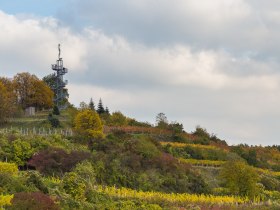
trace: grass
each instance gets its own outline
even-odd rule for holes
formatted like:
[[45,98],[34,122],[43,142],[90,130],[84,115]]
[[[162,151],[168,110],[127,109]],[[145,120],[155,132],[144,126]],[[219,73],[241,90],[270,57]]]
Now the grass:
[[[39,111],[38,113],[37,111],[35,116],[25,116],[14,118],[10,118],[6,124],[0,125],[0,129],[26,129],[41,128],[45,128],[47,129],[52,127],[48,121],[48,116],[51,111]],[[61,128],[71,128],[71,119],[70,115],[67,110],[63,110],[60,115],[56,116],[59,120],[61,125]]]

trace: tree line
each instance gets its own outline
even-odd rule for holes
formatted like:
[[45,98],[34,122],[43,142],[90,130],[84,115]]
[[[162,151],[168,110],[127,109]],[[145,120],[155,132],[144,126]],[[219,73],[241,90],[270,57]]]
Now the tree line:
[[0,77],[0,123],[6,122],[7,118],[16,116],[21,114],[26,108],[31,107],[35,107],[36,110],[39,110],[51,108],[53,105],[53,100],[54,94],[50,87],[44,81],[40,79],[35,75],[25,72],[21,73],[17,73],[14,77],[10,79],[6,77]]

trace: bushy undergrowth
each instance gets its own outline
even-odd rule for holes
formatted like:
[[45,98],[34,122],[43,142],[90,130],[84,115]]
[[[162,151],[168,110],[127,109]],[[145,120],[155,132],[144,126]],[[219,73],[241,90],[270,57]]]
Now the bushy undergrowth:
[[182,192],[207,193],[208,189],[201,176],[194,171],[189,164],[180,163],[177,159],[161,150],[161,147],[158,143],[147,137],[135,137],[125,134],[119,134],[117,135],[110,135],[104,140],[94,142],[92,148],[94,155],[93,159],[96,161],[95,168],[97,175],[97,179],[98,183],[103,184],[128,187],[133,189],[150,190],[169,192]]
[[[58,135],[46,137],[38,136],[21,136],[16,133],[4,135],[0,133],[0,179],[0,194],[9,198],[13,198],[10,206],[4,206],[8,209],[106,209],[149,209],[153,210],[164,209],[209,209],[212,205],[213,209],[223,209],[224,204],[206,204],[198,200],[213,191],[208,185],[211,180],[206,180],[199,171],[186,162],[182,161],[178,158],[187,154],[197,158],[222,160],[227,153],[222,149],[207,145],[188,146],[187,150],[183,147],[172,147],[163,145],[151,135],[139,134],[140,135],[128,134],[121,131],[117,131],[102,139],[90,139],[87,144],[78,141],[75,136],[70,139],[66,139]],[[277,178],[263,175],[260,180],[263,185],[263,189],[260,194],[258,202],[266,202],[271,199],[268,209],[278,205],[280,199]],[[197,203],[183,203],[164,200],[172,198],[177,193],[189,193],[191,198],[198,198]],[[216,195],[223,195],[228,193],[224,187],[216,186]],[[122,195],[108,193],[105,189],[116,189],[111,191],[116,193],[120,189],[125,189]],[[143,193],[144,197],[155,196],[150,199],[143,199],[136,196],[138,192]],[[179,194],[173,198],[178,201],[184,197]],[[132,194],[126,197],[126,192]],[[236,209],[232,205],[229,209]],[[214,195],[213,200],[218,199]],[[184,148],[179,150],[173,148]],[[245,204],[249,206],[250,202]]]

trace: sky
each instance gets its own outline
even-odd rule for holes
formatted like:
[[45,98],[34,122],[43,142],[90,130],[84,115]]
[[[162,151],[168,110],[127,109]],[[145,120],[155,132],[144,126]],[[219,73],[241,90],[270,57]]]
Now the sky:
[[60,42],[64,64],[70,71],[65,77],[69,82],[70,102],[77,106],[82,101],[89,102],[92,97],[96,105],[100,97],[111,112],[119,111],[132,118],[154,124],[156,115],[161,112],[165,113],[169,121],[183,123],[185,131],[192,132],[198,126],[206,128],[209,133],[215,135],[231,144],[268,145],[279,144],[280,94],[280,2],[276,0],[265,1],[259,0],[216,0],[208,1],[186,0],[49,0],[42,1],[34,0],[0,0],[0,76],[11,77],[18,73],[27,71],[41,78],[52,73],[51,64],[55,63],[58,55],[57,46]]

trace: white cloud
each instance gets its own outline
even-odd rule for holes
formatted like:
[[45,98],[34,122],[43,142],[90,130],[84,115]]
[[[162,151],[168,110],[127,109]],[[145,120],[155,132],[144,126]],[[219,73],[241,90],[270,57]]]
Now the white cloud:
[[44,71],[49,67],[51,62],[55,62],[57,49],[57,44],[61,42],[63,46],[62,50],[69,53],[64,53],[63,56],[68,60],[68,64],[74,69],[84,68],[82,60],[86,53],[85,43],[79,35],[75,35],[71,33],[69,28],[59,27],[56,20],[52,18],[35,19],[30,17],[26,19],[21,19],[18,17],[12,15],[8,15],[0,11],[0,24],[1,28],[0,39],[0,57],[6,61],[1,63],[1,68],[7,71],[12,69],[18,71],[29,71],[40,72],[40,75],[44,75]]

